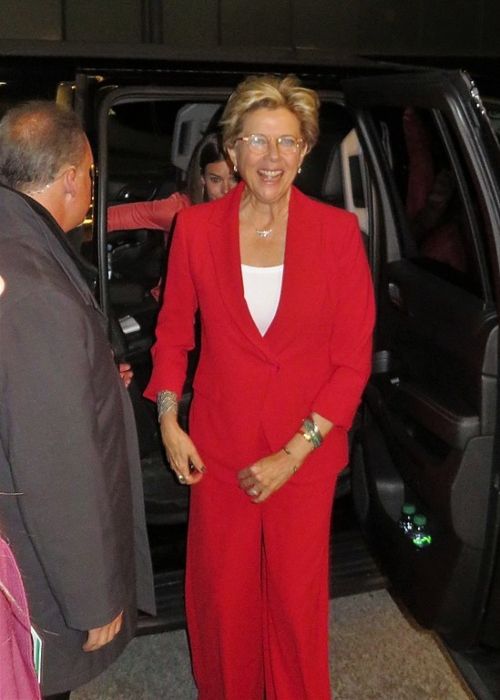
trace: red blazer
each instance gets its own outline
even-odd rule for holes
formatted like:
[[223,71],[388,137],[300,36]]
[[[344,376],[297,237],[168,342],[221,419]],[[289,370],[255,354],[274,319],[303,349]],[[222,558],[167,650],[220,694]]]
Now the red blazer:
[[179,214],[170,255],[164,303],[159,316],[153,353],[154,369],[145,395],[154,400],[158,391],[168,389],[180,395],[185,377],[187,351],[194,346],[194,314],[199,307],[201,320],[201,354],[194,382],[194,397],[190,418],[190,433],[205,464],[224,480],[233,481],[237,471],[283,446],[300,427],[302,419],[313,410],[332,421],[336,426],[296,475],[299,479],[313,478],[314,469],[303,469],[309,464],[339,471],[347,462],[347,434],[370,372],[374,306],[370,274],[356,218],[350,213],[312,200],[293,187],[290,200],[281,300],[275,317],[264,338],[259,334],[244,299],[239,248],[239,207],[243,182],[222,199],[186,209]]

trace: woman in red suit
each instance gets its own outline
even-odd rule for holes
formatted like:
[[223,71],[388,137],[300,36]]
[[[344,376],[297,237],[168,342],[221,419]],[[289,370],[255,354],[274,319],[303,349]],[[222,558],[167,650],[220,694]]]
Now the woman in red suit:
[[[370,276],[355,216],[307,198],[293,187],[293,180],[317,138],[319,101],[315,92],[302,87],[294,77],[263,76],[246,79],[230,97],[222,119],[224,142],[243,182],[222,199],[185,210],[179,215],[171,252],[164,305],[160,313],[153,355],[154,369],[146,395],[157,400],[162,434],[170,464],[181,482],[191,487],[186,590],[187,614],[194,675],[201,700],[327,700],[330,696],[327,640],[328,620],[328,540],[336,477],[347,461],[347,434],[369,374],[374,313]],[[186,370],[186,354],[194,346],[194,315],[199,308],[201,320],[201,353],[195,381],[189,436],[178,426],[176,412]]]

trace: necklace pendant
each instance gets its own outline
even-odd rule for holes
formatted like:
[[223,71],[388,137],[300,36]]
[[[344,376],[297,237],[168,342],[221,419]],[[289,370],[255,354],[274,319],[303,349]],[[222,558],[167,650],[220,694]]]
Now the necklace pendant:
[[268,229],[256,229],[256,233],[259,238],[268,238],[272,233],[272,228]]

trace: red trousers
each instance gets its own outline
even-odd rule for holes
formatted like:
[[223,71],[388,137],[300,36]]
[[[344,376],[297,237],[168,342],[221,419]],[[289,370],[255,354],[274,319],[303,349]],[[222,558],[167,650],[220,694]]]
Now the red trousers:
[[294,477],[263,504],[253,504],[240,488],[220,481],[207,473],[198,485],[191,487],[186,588],[187,617],[194,676],[201,700],[330,700],[328,653],[328,566],[329,536],[335,476],[306,483]]

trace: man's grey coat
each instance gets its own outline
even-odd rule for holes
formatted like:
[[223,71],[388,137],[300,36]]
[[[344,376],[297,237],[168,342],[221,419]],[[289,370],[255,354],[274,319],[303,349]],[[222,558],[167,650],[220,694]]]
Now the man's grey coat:
[[[144,516],[142,486],[135,425],[130,401],[114,363],[106,332],[106,322],[79,270],[58,239],[62,232],[47,212],[16,192],[0,187],[0,273],[6,284],[0,303],[0,532],[9,540],[21,570],[28,597],[33,624],[43,639],[42,693],[53,694],[77,687],[101,672],[118,656],[133,633],[137,608],[154,613],[151,565]],[[81,650],[88,629],[104,626],[124,610],[124,627],[112,643],[97,651],[86,653]]]

